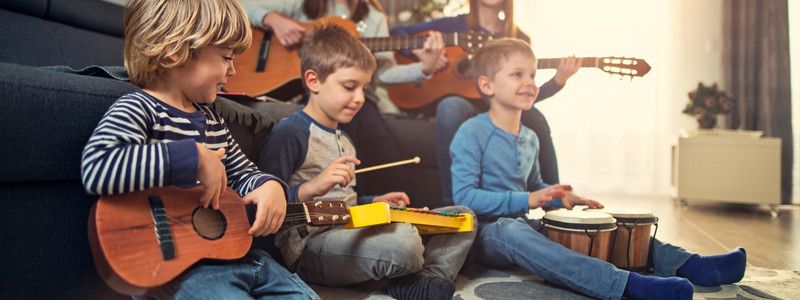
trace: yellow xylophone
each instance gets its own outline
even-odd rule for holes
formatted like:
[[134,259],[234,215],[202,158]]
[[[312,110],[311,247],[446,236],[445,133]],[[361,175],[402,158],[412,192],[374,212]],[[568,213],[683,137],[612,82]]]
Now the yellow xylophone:
[[349,212],[351,219],[349,223],[344,226],[347,228],[358,228],[386,224],[393,222],[404,222],[412,224],[419,230],[420,234],[429,234],[463,232],[469,232],[474,230],[473,214],[455,214],[439,212],[427,210],[395,207],[383,202],[377,202],[369,204],[349,207]]

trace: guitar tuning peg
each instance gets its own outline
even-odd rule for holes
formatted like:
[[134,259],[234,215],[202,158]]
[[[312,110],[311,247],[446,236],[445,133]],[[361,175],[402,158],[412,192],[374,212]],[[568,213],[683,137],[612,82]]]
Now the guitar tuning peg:
[[341,218],[345,221],[346,221],[350,219],[350,216],[349,215],[345,215]]
[[322,205],[322,202],[320,201],[318,201],[314,203],[314,206],[319,207],[323,206]]
[[333,222],[334,221],[338,220],[339,216],[337,215],[333,215],[332,218]]
[[324,222],[324,217],[323,216],[319,216],[318,219],[318,221],[322,222],[323,220]]

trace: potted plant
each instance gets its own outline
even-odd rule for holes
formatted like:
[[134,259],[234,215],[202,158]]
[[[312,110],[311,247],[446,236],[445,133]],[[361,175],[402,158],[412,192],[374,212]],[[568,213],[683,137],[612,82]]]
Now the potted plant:
[[684,114],[687,114],[696,118],[700,129],[710,129],[715,127],[717,123],[717,115],[721,114],[725,115],[731,113],[735,104],[735,99],[728,93],[719,89],[717,83],[707,86],[700,82],[695,90],[688,93],[689,101],[683,111]]

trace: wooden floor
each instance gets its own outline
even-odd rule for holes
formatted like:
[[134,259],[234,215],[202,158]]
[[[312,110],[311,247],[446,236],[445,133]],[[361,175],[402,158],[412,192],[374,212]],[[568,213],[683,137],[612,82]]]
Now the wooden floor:
[[689,201],[687,207],[683,208],[678,202],[666,197],[662,198],[609,197],[610,196],[592,198],[600,201],[609,208],[634,208],[651,210],[660,219],[657,236],[660,240],[680,246],[692,252],[703,254],[714,254],[729,251],[739,246],[746,247],[749,265],[759,267],[800,271],[800,205],[781,205],[777,218],[771,218],[769,207],[752,205],[710,203]]

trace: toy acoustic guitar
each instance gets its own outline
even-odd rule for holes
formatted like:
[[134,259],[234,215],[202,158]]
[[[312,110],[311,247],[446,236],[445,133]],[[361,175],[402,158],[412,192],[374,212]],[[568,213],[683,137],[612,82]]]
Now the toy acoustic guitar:
[[[90,242],[96,267],[103,280],[113,289],[121,293],[131,295],[141,295],[149,289],[165,284],[202,259],[232,260],[243,257],[251,247],[254,238],[247,232],[250,226],[248,208],[252,214],[253,206],[245,204],[234,190],[227,188],[220,200],[219,211],[200,207],[197,200],[202,192],[202,186],[184,190],[173,186],[111,196],[102,196],[91,209],[88,225]],[[341,201],[316,201],[300,204],[288,204],[283,227],[303,223],[317,226],[346,224],[350,219],[345,203]]]
[[[226,90],[234,92],[243,92],[250,96],[258,96],[273,92],[300,79],[300,61],[296,47],[288,48],[282,46],[274,36],[258,28],[253,28],[253,45],[234,60],[234,66],[237,72],[237,76],[231,77],[225,86]],[[359,40],[369,49],[374,52],[391,51],[422,48],[427,36],[418,35],[376,38],[363,38]],[[469,52],[475,51],[486,41],[490,38],[489,34],[474,32],[464,33],[444,33],[443,38],[446,46],[457,46]],[[359,37],[354,22],[338,17],[324,17],[308,23],[301,23],[302,27],[309,28],[325,24],[334,24],[343,28],[355,37]],[[300,88],[299,84],[294,88]]]
[[[470,48],[449,47],[444,49],[449,63],[444,69],[434,74],[430,79],[419,82],[387,85],[387,90],[390,98],[400,109],[412,109],[421,107],[436,101],[446,96],[454,95],[474,100],[480,98],[470,71],[471,65],[470,60],[473,53]],[[596,67],[609,74],[634,77],[641,77],[648,73],[651,68],[647,62],[642,59],[621,57],[584,57],[581,67]],[[560,58],[538,58],[538,69],[556,68],[560,62]],[[395,57],[398,64],[416,63],[416,59],[396,52]],[[480,43],[477,47],[483,46]]]

